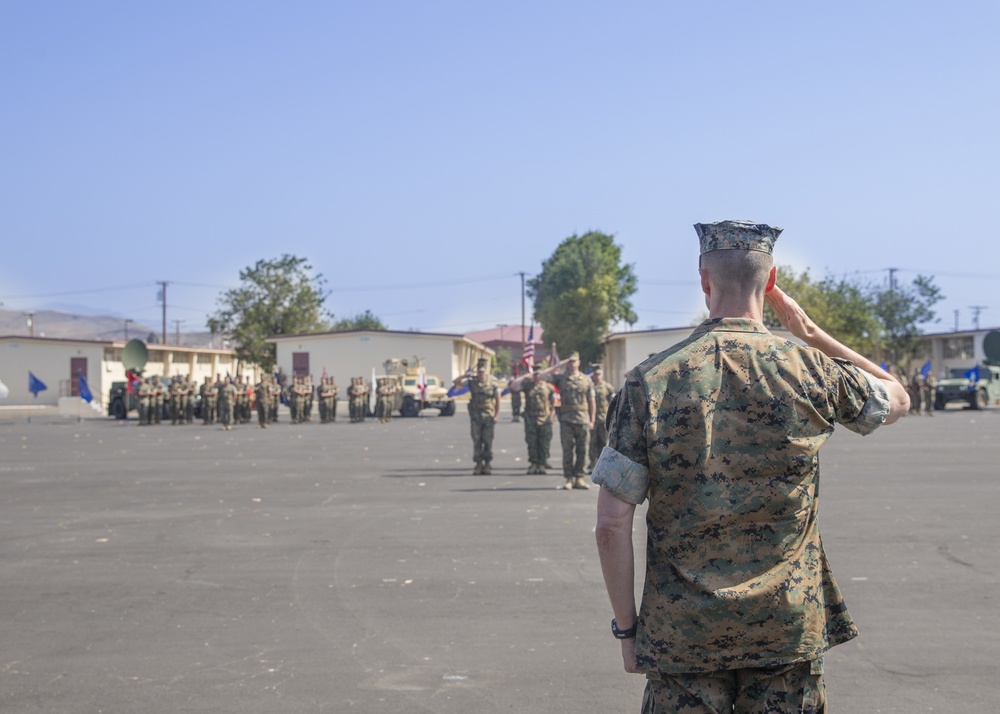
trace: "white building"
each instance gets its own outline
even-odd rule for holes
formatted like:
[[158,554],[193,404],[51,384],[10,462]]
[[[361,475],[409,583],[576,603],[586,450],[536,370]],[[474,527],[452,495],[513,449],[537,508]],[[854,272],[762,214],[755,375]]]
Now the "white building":
[[356,330],[349,331],[270,336],[267,341],[276,344],[276,364],[288,375],[312,375],[315,382],[324,372],[336,378],[339,385],[346,385],[352,377],[370,377],[373,370],[378,374],[384,374],[386,360],[397,358],[419,358],[429,374],[438,376],[447,384],[460,374],[474,367],[479,357],[490,357],[494,352],[481,344],[460,335],[382,330]]
[[[0,402],[2,406],[56,406],[63,399],[79,397],[79,373],[83,374],[95,401],[107,409],[112,382],[125,381],[125,370],[122,361],[123,342],[16,336],[0,336],[0,380],[11,390],[8,398]],[[245,374],[256,380],[256,368],[239,364],[233,350],[155,344],[148,346],[148,359],[143,373],[147,376],[191,375],[199,383],[207,376]],[[29,371],[48,387],[34,397],[28,389]]]
[[921,335],[918,339],[919,346],[914,364],[910,364],[911,369],[920,367],[930,359],[932,372],[940,377],[948,376],[952,370],[966,371],[988,359],[984,349],[984,341],[989,334],[999,332],[1000,328],[981,329]]

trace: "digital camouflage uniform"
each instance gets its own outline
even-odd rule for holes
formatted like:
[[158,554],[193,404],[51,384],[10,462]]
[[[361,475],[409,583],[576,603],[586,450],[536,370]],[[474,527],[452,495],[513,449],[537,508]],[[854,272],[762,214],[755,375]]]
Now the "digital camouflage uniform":
[[270,402],[271,398],[270,381],[268,377],[262,377],[260,381],[255,385],[254,392],[254,400],[258,418],[258,423],[260,428],[266,428],[270,420],[271,406]]
[[236,391],[236,387],[228,381],[224,381],[218,389],[218,405],[220,417],[219,420],[224,430],[230,430],[233,422],[234,414],[234,402]]
[[[636,665],[651,674],[646,696],[656,698],[659,678],[706,672],[719,674],[803,663],[815,673],[825,650],[857,635],[825,556],[816,520],[819,470],[818,450],[839,422],[864,435],[883,424],[889,408],[885,386],[849,363],[771,335],[761,323],[744,317],[708,319],[685,341],[649,359],[630,371],[611,413],[609,441],[595,468],[593,480],[624,502],[638,504],[648,498],[647,568],[636,642]],[[684,707],[657,706],[656,711],[685,711]]]
[[615,391],[608,382],[602,380],[600,383],[594,383],[595,399],[596,408],[595,413],[594,427],[591,431],[589,447],[589,470],[593,469],[603,449],[607,445],[608,433],[606,421],[609,405],[615,394]]
[[529,474],[545,474],[545,465],[548,459],[552,435],[552,416],[554,408],[554,388],[548,382],[541,380],[534,382],[527,378],[522,384],[525,437],[528,452]]
[[364,377],[352,378],[352,384],[349,390],[350,421],[356,423],[362,422],[367,418],[369,388]]
[[494,438],[496,410],[496,398],[500,391],[499,383],[489,374],[484,372],[482,377],[475,375],[469,377],[466,383],[470,390],[469,412],[471,433],[473,444],[473,458],[476,464],[475,473],[491,473],[492,447]]
[[218,391],[215,385],[210,380],[207,376],[204,382],[200,389],[200,393],[202,398],[201,405],[201,413],[204,424],[211,424],[215,422],[217,406],[217,397]]
[[377,393],[376,413],[381,423],[391,421],[394,402],[394,396],[396,393],[396,384],[394,379],[390,378],[381,378],[379,382]]
[[172,425],[176,425],[179,421],[183,421],[184,417],[184,393],[185,389],[184,385],[178,378],[174,378],[169,385],[169,406]]
[[552,376],[552,382],[559,391],[561,403],[559,411],[560,435],[563,464],[563,474],[567,482],[577,478],[582,484],[587,462],[587,449],[590,436],[590,428],[589,399],[594,396],[593,382],[590,377],[578,371],[575,375],[561,374]]

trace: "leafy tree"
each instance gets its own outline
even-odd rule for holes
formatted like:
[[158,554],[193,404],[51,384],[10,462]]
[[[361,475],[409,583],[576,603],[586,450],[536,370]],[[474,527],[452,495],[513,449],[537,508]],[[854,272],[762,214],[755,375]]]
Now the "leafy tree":
[[219,330],[229,334],[235,345],[237,359],[261,366],[267,373],[273,370],[276,358],[274,345],[265,341],[267,336],[322,331],[328,328],[322,308],[325,297],[322,292],[323,279],[321,275],[311,276],[312,268],[305,258],[285,254],[274,260],[262,260],[240,272],[241,287],[228,290],[218,298],[219,310],[208,320]]
[[528,295],[534,299],[534,317],[544,327],[545,343],[550,346],[555,341],[563,357],[574,350],[579,352],[583,363],[600,360],[603,350],[603,339],[612,323],[622,321],[632,324],[638,319],[628,298],[637,290],[637,280],[631,265],[621,265],[621,248],[614,243],[612,236],[598,232],[589,232],[581,236],[571,235],[560,244],[550,258],[543,262],[541,273],[528,281]]
[[[807,270],[798,276],[788,267],[778,266],[777,284],[797,301],[816,323],[833,336],[853,349],[878,361],[884,360],[905,367],[912,357],[921,331],[920,326],[935,320],[933,305],[943,298],[931,277],[918,276],[910,286],[886,285],[828,277],[820,281],[814,281]],[[780,324],[769,307],[765,307],[765,323],[772,327]]]
[[933,305],[944,298],[938,287],[933,284],[933,277],[918,275],[908,287],[891,284],[887,287],[873,288],[871,297],[875,315],[880,326],[879,343],[883,349],[884,355],[892,365],[906,366],[914,355],[917,343],[916,339],[921,333],[919,325],[936,321]]
[[354,316],[355,317],[341,319],[337,321],[332,325],[331,330],[336,332],[358,330],[387,330],[388,328],[382,321],[369,310],[365,310],[365,312]]
[[492,373],[504,376],[512,375],[513,369],[513,359],[509,348],[499,347],[492,358]]

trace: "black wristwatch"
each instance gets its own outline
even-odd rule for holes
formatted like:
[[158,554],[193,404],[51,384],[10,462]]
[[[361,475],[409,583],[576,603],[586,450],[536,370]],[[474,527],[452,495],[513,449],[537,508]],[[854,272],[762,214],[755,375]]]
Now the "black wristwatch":
[[626,630],[620,630],[617,625],[616,619],[613,619],[611,625],[611,630],[614,637],[621,640],[635,638],[637,631],[638,621],[635,622],[632,627]]

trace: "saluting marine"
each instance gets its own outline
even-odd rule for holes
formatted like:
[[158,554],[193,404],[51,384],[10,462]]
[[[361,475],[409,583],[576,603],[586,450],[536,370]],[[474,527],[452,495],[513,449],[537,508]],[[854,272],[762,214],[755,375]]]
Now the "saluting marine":
[[603,449],[607,444],[608,435],[606,420],[609,406],[616,392],[603,378],[603,368],[601,364],[594,364],[591,370],[591,378],[593,382],[595,394],[595,417],[590,439],[588,472],[592,471]]
[[499,418],[501,391],[498,383],[488,372],[489,358],[480,358],[477,362],[476,375],[461,375],[453,381],[456,386],[468,385],[470,392],[469,410],[470,416],[470,426],[473,445],[474,475],[488,475],[492,473],[491,466],[493,455],[492,448],[496,424]]

